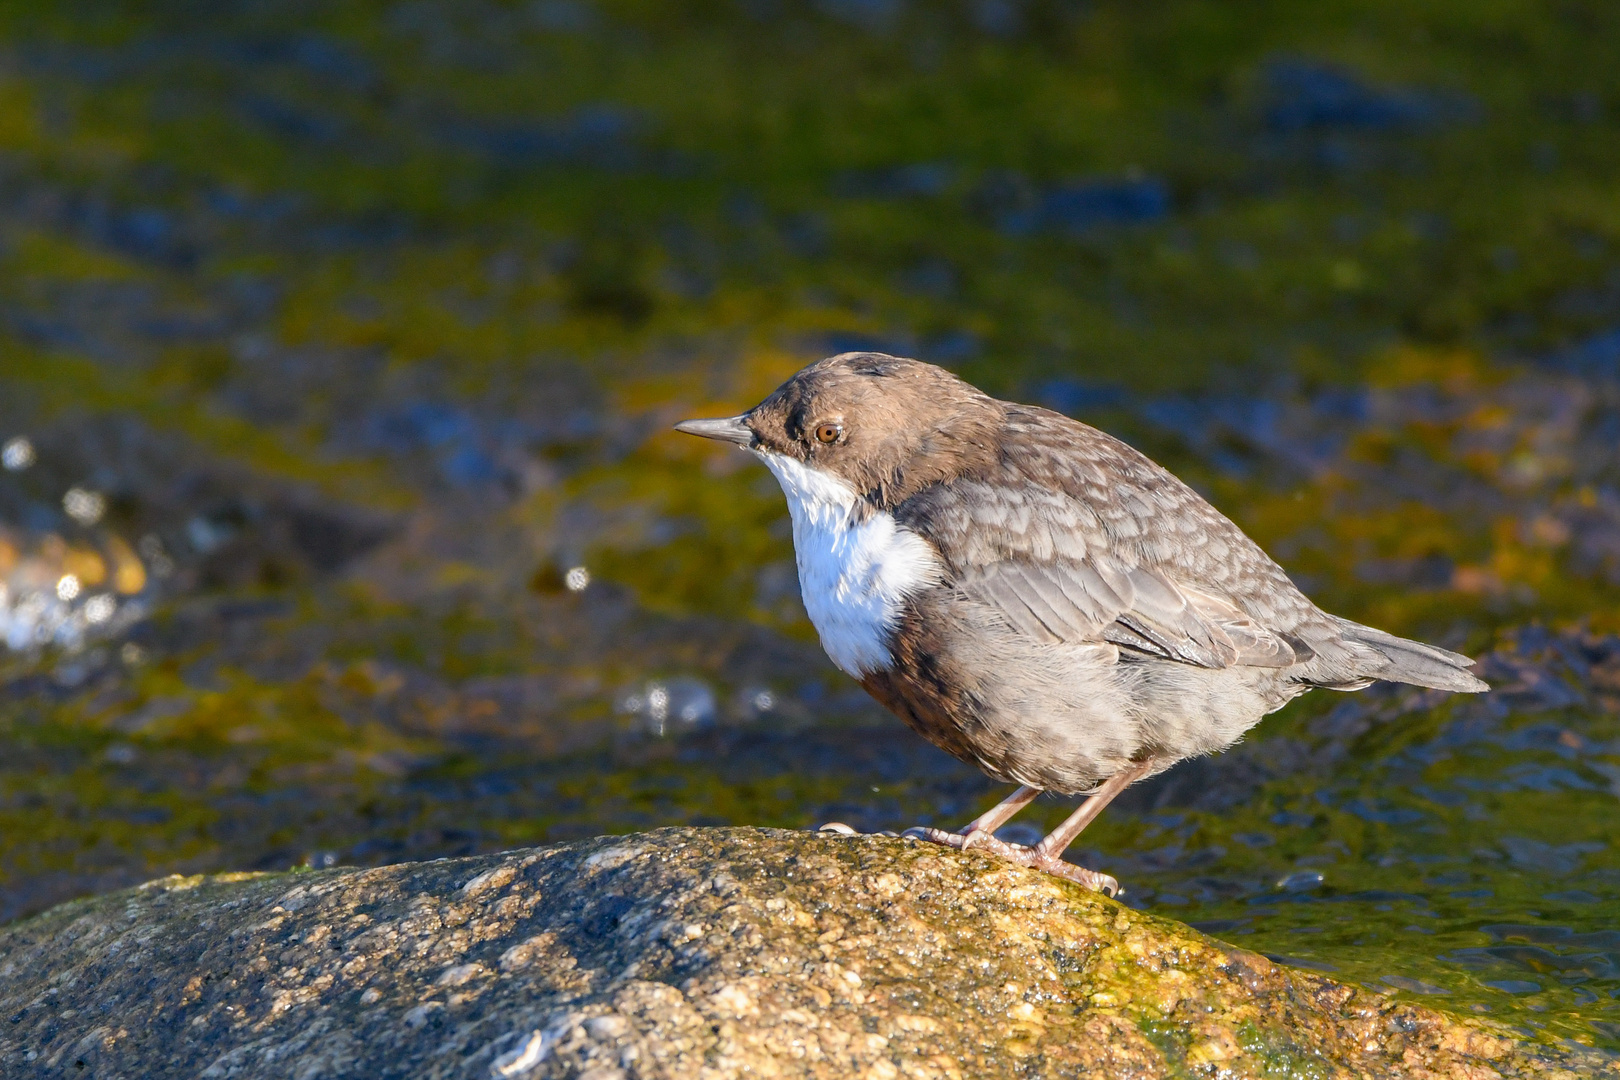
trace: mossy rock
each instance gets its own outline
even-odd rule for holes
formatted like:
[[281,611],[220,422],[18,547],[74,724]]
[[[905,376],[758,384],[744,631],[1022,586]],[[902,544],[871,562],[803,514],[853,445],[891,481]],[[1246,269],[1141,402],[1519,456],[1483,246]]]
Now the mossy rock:
[[360,870],[165,878],[125,892],[68,903],[0,933],[0,1075],[157,1078],[162,1077],[625,1077],[1341,1077],[1620,1076],[1620,1064],[1581,1051],[1526,1044],[1504,1030],[1288,968],[1040,873],[903,840],[750,829],[674,829],[500,854]]

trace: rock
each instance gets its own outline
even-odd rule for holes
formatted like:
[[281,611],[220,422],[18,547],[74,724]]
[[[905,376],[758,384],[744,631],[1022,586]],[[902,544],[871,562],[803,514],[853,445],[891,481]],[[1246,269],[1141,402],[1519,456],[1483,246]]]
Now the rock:
[[165,878],[129,891],[68,903],[0,933],[0,1075],[98,1078],[442,1077],[613,1078],[766,1076],[979,1078],[1000,1076],[1219,1077],[1620,1077],[1620,1065],[1577,1049],[1526,1045],[1509,1032],[1288,968],[1036,872],[903,840],[750,829],[672,829],[511,853],[369,869]]

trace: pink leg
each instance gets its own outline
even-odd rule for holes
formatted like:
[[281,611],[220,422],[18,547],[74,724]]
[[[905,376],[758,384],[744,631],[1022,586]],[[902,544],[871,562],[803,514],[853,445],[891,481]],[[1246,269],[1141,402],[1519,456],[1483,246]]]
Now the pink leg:
[[1004,824],[1041,794],[1041,790],[1023,784],[1010,795],[960,830],[966,841],[963,846],[972,846],[975,837],[990,837]]
[[[1063,823],[1034,847],[1009,844],[973,830],[972,825],[962,834],[951,834],[932,829],[910,829],[904,835],[961,848],[969,847],[968,836],[976,837],[972,845],[1022,865],[1040,869],[1114,896],[1119,892],[1118,881],[1112,877],[1062,861],[1062,855],[1086,826],[1090,824],[1119,793],[1150,770],[1153,764],[1151,760],[1133,764],[1108,779]],[[1025,789],[1021,789],[983,817],[988,818],[1019,797]],[[1030,800],[1031,796],[996,822],[1003,822]]]
[[1062,855],[1080,834],[1120,792],[1152,769],[1152,760],[1133,764],[1110,778],[1080,805],[1073,814],[1032,849],[1033,857],[1031,865],[1066,877],[1113,896],[1119,893],[1118,881],[1110,876],[1085,869],[1062,861]]

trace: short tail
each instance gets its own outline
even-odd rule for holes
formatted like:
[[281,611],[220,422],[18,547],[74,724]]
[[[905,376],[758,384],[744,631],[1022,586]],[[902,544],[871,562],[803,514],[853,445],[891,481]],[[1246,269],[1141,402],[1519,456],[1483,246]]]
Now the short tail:
[[1489,685],[1468,671],[1475,662],[1468,657],[1419,642],[1398,637],[1376,629],[1335,617],[1343,640],[1368,647],[1376,656],[1372,663],[1361,665],[1357,674],[1365,678],[1405,683],[1446,691],[1476,693],[1490,690]]

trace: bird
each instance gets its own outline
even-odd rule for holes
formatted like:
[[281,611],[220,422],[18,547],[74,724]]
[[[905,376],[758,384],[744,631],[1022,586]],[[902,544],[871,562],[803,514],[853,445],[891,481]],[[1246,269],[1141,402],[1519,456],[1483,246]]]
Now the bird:
[[[737,445],[756,456],[777,479],[788,503],[802,602],[830,660],[924,739],[1016,791],[956,832],[917,826],[902,835],[959,849],[979,849],[1116,896],[1117,879],[1062,859],[1077,836],[1123,789],[1184,759],[1226,750],[1268,714],[1315,687],[1353,692],[1381,680],[1468,694],[1488,690],[1468,657],[1329,614],[1314,604],[1255,542],[1187,484],[1128,444],[1094,427],[1045,408],[995,399],[940,366],[879,352],[847,352],[811,363],[742,415],[678,422],[676,431]],[[1070,817],[1034,845],[1009,844],[994,833],[1042,793],[1087,796]]]

